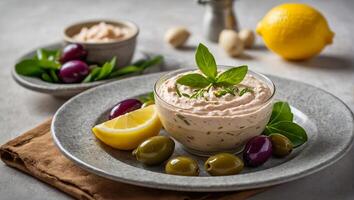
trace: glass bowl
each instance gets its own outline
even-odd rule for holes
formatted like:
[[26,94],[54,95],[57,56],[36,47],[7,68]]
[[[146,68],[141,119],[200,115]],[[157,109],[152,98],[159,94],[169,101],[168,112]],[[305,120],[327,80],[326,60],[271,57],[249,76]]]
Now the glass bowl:
[[[272,81],[264,75],[250,70],[247,73],[262,81],[270,89],[271,93],[270,97],[260,104],[253,107],[247,108],[247,112],[229,115],[214,115],[210,114],[211,111],[192,112],[184,108],[178,107],[160,97],[159,91],[162,84],[169,79],[180,74],[196,70],[190,69],[182,69],[173,71],[164,75],[156,82],[154,87],[155,101],[156,106],[159,117],[163,125],[168,134],[180,143],[191,153],[203,156],[208,156],[220,152],[230,152],[235,153],[241,151],[245,143],[250,139],[262,133],[271,116],[273,102],[275,91],[275,87]],[[218,69],[225,70],[229,66],[218,66]]]

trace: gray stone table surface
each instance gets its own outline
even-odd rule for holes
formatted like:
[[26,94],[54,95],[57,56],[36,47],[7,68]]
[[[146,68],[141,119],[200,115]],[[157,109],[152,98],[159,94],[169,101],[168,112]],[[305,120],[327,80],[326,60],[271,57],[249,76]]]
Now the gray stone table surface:
[[[208,42],[202,37],[201,24],[204,8],[192,0],[125,0],[93,0],[89,1],[79,0],[75,1],[63,0],[58,1],[24,0],[0,0],[0,128],[0,145],[53,115],[64,101],[53,97],[27,90],[16,84],[10,76],[10,71],[16,59],[23,54],[37,47],[61,40],[61,33],[65,26],[76,21],[99,18],[128,19],[137,23],[141,29],[138,42],[138,47],[153,52],[170,55],[183,62],[193,64],[194,52],[194,47],[200,42],[206,43],[216,57],[219,64],[235,65],[246,63],[254,70],[305,82],[329,91],[344,101],[354,111],[354,67],[353,63],[354,53],[353,46],[354,18],[353,14],[354,6],[354,1],[348,0],[331,1],[327,0],[305,1],[323,12],[329,22],[331,28],[336,34],[333,45],[327,47],[321,55],[305,62],[286,62],[263,47],[261,38],[257,38],[257,45],[255,49],[246,51],[246,55],[238,59],[229,58],[218,48],[217,44]],[[335,164],[317,173],[295,181],[271,188],[267,191],[252,198],[253,200],[314,199],[330,200],[334,199],[345,200],[354,199],[354,175],[353,171],[354,155],[354,150],[352,149],[345,157]],[[23,174],[0,163],[0,200],[25,199],[31,200],[46,199],[70,199],[70,197],[31,177]],[[284,2],[279,0],[241,0],[236,2],[235,8],[241,27],[255,28],[257,23],[268,10],[274,6]],[[188,27],[193,33],[186,48],[179,50],[170,49],[163,41],[163,34],[167,28],[176,25],[183,25]]]

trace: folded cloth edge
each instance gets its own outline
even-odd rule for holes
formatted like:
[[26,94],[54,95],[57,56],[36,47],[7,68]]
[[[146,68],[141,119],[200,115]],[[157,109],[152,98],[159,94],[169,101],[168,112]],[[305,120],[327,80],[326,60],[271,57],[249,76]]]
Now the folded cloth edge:
[[11,140],[0,147],[0,157],[3,162],[9,166],[19,170],[36,178],[50,185],[51,185],[67,194],[68,194],[78,199],[91,200],[95,200],[92,196],[86,193],[82,190],[73,185],[67,184],[56,178],[56,177],[41,171],[42,172],[38,171],[36,167],[32,167],[30,163],[24,161],[16,152],[12,151],[12,147],[20,146],[31,141],[33,139],[41,136],[45,134],[50,131],[50,127],[52,119],[52,117],[38,126]]

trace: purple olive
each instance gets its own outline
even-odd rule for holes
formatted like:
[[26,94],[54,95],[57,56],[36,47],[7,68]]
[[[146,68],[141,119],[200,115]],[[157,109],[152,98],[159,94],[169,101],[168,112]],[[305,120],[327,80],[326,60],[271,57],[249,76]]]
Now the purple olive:
[[248,141],[246,145],[244,150],[243,157],[245,162],[247,166],[255,167],[263,164],[264,163],[271,157],[272,153],[272,145],[271,141],[267,136],[261,135],[255,137]]
[[84,60],[87,56],[87,52],[81,44],[70,44],[66,46],[65,46],[62,52],[62,54],[60,60],[61,63],[64,63],[68,61],[75,60]]
[[59,74],[60,79],[65,83],[77,83],[82,81],[89,73],[89,68],[87,64],[79,60],[72,60],[74,61],[69,61],[64,64],[60,69]]
[[123,115],[127,113],[138,109],[141,108],[142,104],[139,100],[135,99],[127,99],[120,102],[112,108],[112,109],[109,115],[109,119],[112,119],[117,117],[121,115]]

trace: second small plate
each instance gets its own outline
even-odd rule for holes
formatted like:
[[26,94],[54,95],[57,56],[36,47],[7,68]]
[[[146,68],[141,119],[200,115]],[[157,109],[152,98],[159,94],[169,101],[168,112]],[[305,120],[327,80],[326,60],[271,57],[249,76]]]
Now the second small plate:
[[[75,95],[90,88],[120,79],[125,78],[130,76],[128,76],[98,81],[87,83],[64,84],[56,83],[52,83],[46,82],[38,78],[24,76],[17,73],[14,66],[12,69],[12,76],[17,83],[22,86],[28,89],[38,92],[42,93],[46,93],[54,96],[59,97],[67,98]],[[165,56],[164,63],[147,69],[142,74],[147,74],[149,73],[165,71],[177,68],[179,66],[178,62],[171,59],[166,60]],[[137,50],[133,58],[132,62],[136,61],[140,59],[146,59],[154,55],[149,53]],[[39,48],[50,49],[60,49],[63,47],[61,43],[56,43],[41,47]],[[18,61],[27,58],[32,58],[36,54],[36,50],[34,50],[21,57]]]

